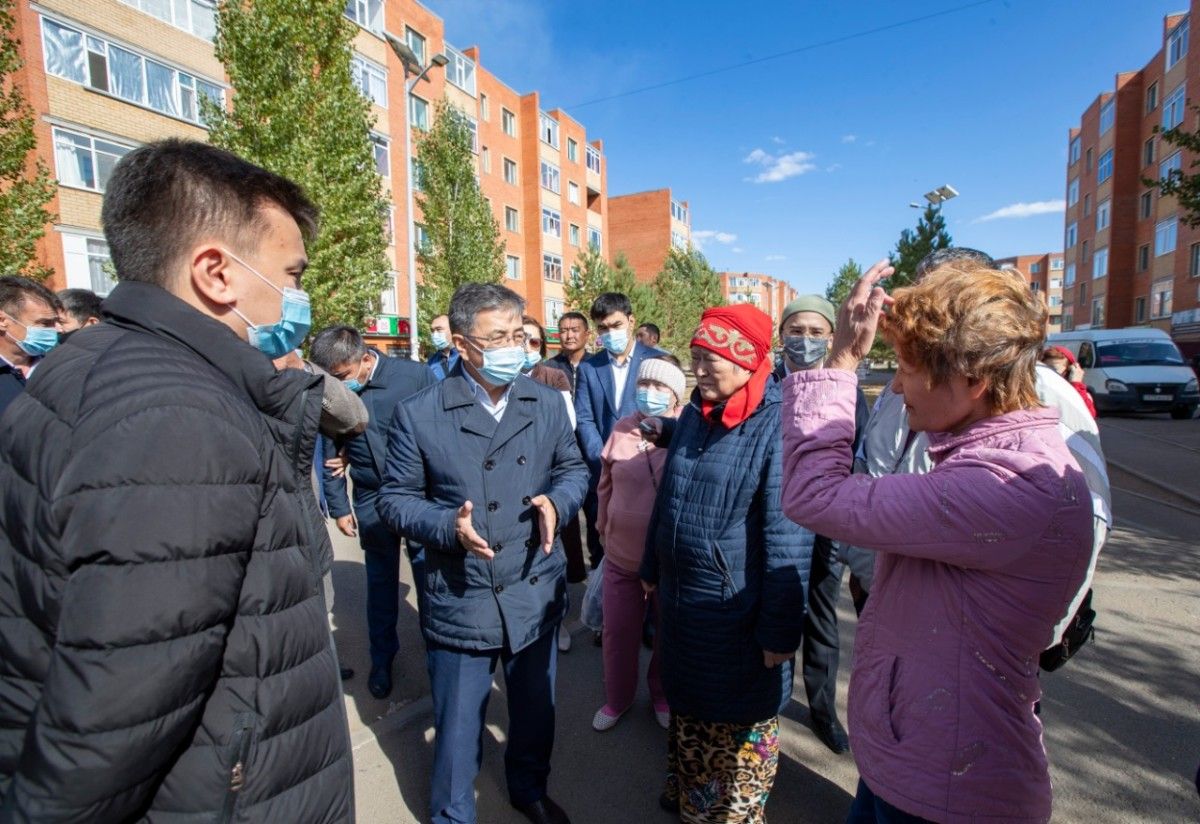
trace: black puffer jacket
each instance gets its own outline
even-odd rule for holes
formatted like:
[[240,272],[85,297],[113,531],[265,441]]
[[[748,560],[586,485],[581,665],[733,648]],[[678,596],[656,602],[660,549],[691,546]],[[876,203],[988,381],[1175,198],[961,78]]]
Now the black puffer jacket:
[[230,332],[158,287],[121,283],[106,302],[107,322],[76,334],[42,363],[23,396],[7,411],[0,448],[0,821],[352,822],[352,762],[345,713],[320,583],[320,544],[328,540],[317,514],[302,453],[310,453],[320,414],[321,377],[294,370],[276,373],[269,361]]

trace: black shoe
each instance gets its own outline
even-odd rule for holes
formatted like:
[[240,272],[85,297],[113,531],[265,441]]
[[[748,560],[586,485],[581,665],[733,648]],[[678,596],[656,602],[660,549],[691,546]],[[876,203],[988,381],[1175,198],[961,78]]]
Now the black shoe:
[[391,662],[385,666],[383,665],[373,665],[370,672],[368,680],[368,689],[371,695],[378,699],[383,699],[388,697],[392,690]]
[[566,813],[548,796],[526,805],[513,805],[514,808],[534,824],[569,824],[569,819]]
[[602,647],[602,632],[593,632],[593,645],[596,647]]
[[837,719],[823,720],[812,719],[810,723],[811,728],[820,741],[834,753],[840,755],[848,752],[850,748],[847,733],[841,724]]
[[340,677],[342,681],[346,681],[352,679],[355,673],[354,669],[344,667],[340,669]]

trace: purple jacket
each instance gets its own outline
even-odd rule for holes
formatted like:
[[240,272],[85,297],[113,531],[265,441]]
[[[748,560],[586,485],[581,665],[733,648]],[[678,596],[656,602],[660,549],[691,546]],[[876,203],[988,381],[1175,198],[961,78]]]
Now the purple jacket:
[[941,822],[1045,822],[1051,815],[1051,788],[1040,723],[1032,710],[1041,693],[1037,678],[1039,653],[1051,643],[1054,625],[1083,580],[1092,548],[1093,514],[1086,481],[1058,432],[1056,410],[1019,411],[980,421],[959,434],[930,434],[930,451],[936,466],[927,475],[851,476],[850,445],[854,437],[855,377],[849,372],[823,370],[793,374],[784,383],[784,513],[814,532],[879,551],[874,588],[859,624],[849,695],[850,740],[860,774],[875,794],[906,812]]

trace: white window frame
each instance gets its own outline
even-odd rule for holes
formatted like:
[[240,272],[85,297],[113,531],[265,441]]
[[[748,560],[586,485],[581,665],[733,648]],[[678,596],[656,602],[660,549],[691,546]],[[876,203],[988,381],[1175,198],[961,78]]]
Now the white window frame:
[[388,75],[386,67],[371,60],[355,52],[351,57],[351,64],[352,82],[366,98],[382,108],[388,108]]
[[210,43],[215,39],[217,10],[214,3],[209,0],[178,0],[160,5],[148,0],[122,0],[123,3]]
[[1186,83],[1181,83],[1163,100],[1161,125],[1163,130],[1168,130],[1182,124],[1184,118],[1186,105]]
[[[105,191],[108,176],[101,176],[100,155],[112,161],[108,166],[108,175],[111,175],[112,168],[123,156],[137,147],[115,141],[89,133],[64,127],[54,126],[52,130],[52,144],[56,175],[56,179],[60,186],[101,193]],[[59,150],[61,145],[66,151],[70,151],[73,159],[80,150],[87,153],[93,183],[72,177],[68,179],[64,177],[65,170]],[[108,147],[124,150],[119,153],[110,151]],[[86,141],[86,146],[80,145],[80,141]],[[103,144],[103,148],[98,148],[98,144]]]
[[1152,294],[1151,309],[1151,317],[1155,319],[1168,317],[1172,314],[1173,296],[1173,284],[1169,284],[1164,287],[1154,290]]
[[482,172],[489,175],[491,172],[490,151],[488,147],[484,146],[480,148],[480,160]]
[[[1101,183],[1105,182],[1112,177],[1114,164],[1114,149],[1109,149],[1101,154],[1097,162],[1097,183]],[[1107,168],[1107,174],[1104,173]]]
[[1092,268],[1093,266],[1092,279],[1097,280],[1108,276],[1109,254],[1108,246],[1096,249],[1093,257]]
[[547,328],[557,329],[561,317],[565,310],[565,301],[555,298],[544,298],[545,324]]
[[346,16],[363,29],[377,35],[382,35],[384,30],[383,11],[384,0],[347,0],[345,12]]
[[562,219],[560,211],[544,206],[542,208],[542,231],[544,235],[560,238],[562,237]]
[[578,142],[571,138],[568,137],[566,151],[568,160],[572,162],[578,163]]
[[1069,142],[1069,166],[1073,165],[1079,161],[1081,154],[1081,137],[1077,136]]
[[540,166],[540,183],[541,187],[556,194],[561,194],[561,172],[558,166],[541,159]]
[[1077,231],[1077,222],[1073,222],[1067,225],[1065,233],[1065,248],[1069,249],[1075,246],[1078,238]]
[[687,207],[680,202],[672,199],[671,204],[671,212],[672,218],[686,224],[689,222],[689,216]]
[[428,228],[423,224],[413,222],[413,238],[414,254],[420,254],[421,251],[428,246],[429,240]]
[[519,209],[509,206],[505,206],[505,226],[506,230],[515,233],[520,233],[520,224]]
[[1074,285],[1076,278],[1076,263],[1071,263],[1066,266],[1063,282],[1064,288]]
[[446,79],[455,86],[474,97],[476,93],[476,65],[474,61],[447,43],[445,47],[445,53],[450,62],[445,66]]
[[560,255],[556,255],[552,253],[543,253],[543,279],[553,282],[559,283],[563,283],[563,259]]
[[575,247],[581,247],[581,233],[580,226],[576,224],[569,224],[568,239],[569,244]]
[[1069,181],[1068,190],[1067,203],[1068,207],[1076,205],[1079,200],[1080,187],[1078,178],[1075,178]]
[[104,270],[104,263],[111,260],[106,240],[97,234],[61,231],[61,237],[64,256],[66,288],[86,288],[101,296],[106,295],[116,284]]
[[588,247],[599,252],[602,248],[602,234],[600,230],[592,226],[588,226]]
[[1177,172],[1182,176],[1182,157],[1181,150],[1175,152],[1159,164],[1159,179],[1165,179]]
[[559,149],[559,123],[544,112],[539,111],[539,138],[545,143],[555,149]]
[[1110,98],[1110,100],[1101,105],[1099,112],[1099,133],[1101,136],[1111,129],[1115,123],[1115,98]]
[[425,37],[414,29],[406,25],[404,40],[416,57],[421,67],[426,66],[426,53],[427,41]]
[[1186,56],[1188,47],[1189,31],[1190,20],[1186,18],[1169,33],[1167,48],[1165,49],[1166,71],[1170,70],[1181,60]]
[[1173,216],[1157,223],[1155,227],[1155,258],[1174,253],[1176,249],[1178,238],[1178,219]]
[[576,183],[572,181],[568,181],[568,202],[575,205],[581,205],[581,193],[580,186]]
[[514,255],[506,255],[505,261],[506,263],[506,277],[511,280],[520,280],[521,275],[520,271],[521,265],[521,257]]
[[1097,205],[1096,214],[1096,230],[1100,231],[1108,228],[1111,222],[1111,198],[1106,198]]
[[1104,295],[1097,297],[1093,297],[1091,303],[1091,313],[1090,320],[1093,328],[1103,328],[1105,321],[1105,316]]
[[517,137],[517,117],[513,112],[502,106],[502,130],[508,136],[513,137]]
[[478,96],[479,104],[479,115],[480,119],[486,122],[490,122],[490,110],[488,94],[480,92]]
[[[388,137],[371,131],[369,138],[372,145],[373,156],[377,170],[382,177],[390,177],[390,141]],[[416,180],[414,180],[414,187],[418,186]]]
[[1145,109],[1146,114],[1152,113],[1158,106],[1158,95],[1159,83],[1156,81],[1150,85],[1147,91]]
[[591,171],[600,174],[602,170],[602,157],[599,150],[591,146],[586,146],[586,166]]
[[[428,131],[430,128],[430,109],[428,101],[414,94],[410,94],[409,101],[408,115],[413,128],[423,131]],[[421,107],[422,117],[418,117],[418,103]]]

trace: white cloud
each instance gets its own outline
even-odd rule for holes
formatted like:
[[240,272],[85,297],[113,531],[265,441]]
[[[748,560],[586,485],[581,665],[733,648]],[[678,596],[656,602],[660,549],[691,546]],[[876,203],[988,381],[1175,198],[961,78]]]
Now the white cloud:
[[839,163],[834,163],[826,168],[825,171],[828,173],[832,173],[837,171],[841,169],[842,165]]
[[1066,205],[1065,200],[1055,200],[1032,202],[1020,202],[1003,207],[986,215],[976,218],[972,223],[979,223],[1002,219],[1021,219],[1048,214],[1064,213]]
[[703,251],[705,244],[711,241],[723,245],[729,245],[734,243],[737,239],[737,235],[732,233],[714,230],[698,230],[691,233],[692,244],[699,250]]
[[845,134],[841,139],[842,144],[850,144],[855,143],[858,139],[856,135],[852,134]]
[[786,256],[777,254],[773,254],[765,256],[765,260],[769,262],[783,261],[786,260]]
[[775,136],[771,138],[771,139],[774,144],[778,145],[782,145],[786,144],[786,140],[779,136]]
[[814,162],[815,155],[809,152],[800,151],[777,155],[773,155],[757,147],[744,158],[744,163],[762,166],[764,170],[752,178],[746,178],[748,182],[763,183],[775,183],[804,174],[817,168]]
[[731,251],[734,253],[741,253],[745,250],[741,247],[734,246],[736,247],[732,247]]

